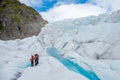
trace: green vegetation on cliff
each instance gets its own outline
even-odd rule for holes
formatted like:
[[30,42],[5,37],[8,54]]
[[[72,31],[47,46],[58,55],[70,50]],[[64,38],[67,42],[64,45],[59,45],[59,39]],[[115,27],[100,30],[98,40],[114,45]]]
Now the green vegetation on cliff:
[[20,3],[19,1],[15,0],[3,0],[2,2],[1,0],[0,7],[0,18],[4,19],[2,18],[6,19],[4,18],[8,19],[11,18],[15,23],[20,24],[24,24],[24,22],[26,22],[30,20],[36,19],[37,17],[37,15],[40,15],[33,9],[32,8]]
[[[39,19],[41,23],[39,23],[40,27],[40,28],[46,24],[48,22],[44,20],[43,19],[40,15],[40,14],[36,12],[33,8],[29,7],[24,4],[21,3],[17,0],[0,0],[0,39],[5,36],[8,37],[10,37],[12,35],[13,38],[14,36],[14,32],[15,30],[19,30],[18,32],[22,33],[21,32],[20,30],[24,30],[20,27],[25,27],[24,25],[28,24],[38,19]],[[24,36],[25,35],[26,35],[25,33],[29,33],[24,31]],[[21,36],[20,34],[17,36]],[[34,25],[33,27],[35,27]]]

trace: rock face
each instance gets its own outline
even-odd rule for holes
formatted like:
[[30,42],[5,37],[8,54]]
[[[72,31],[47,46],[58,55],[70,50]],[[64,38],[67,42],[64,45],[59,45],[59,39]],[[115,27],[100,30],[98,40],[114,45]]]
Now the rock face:
[[34,35],[36,35],[40,32],[41,28],[42,27],[46,24],[49,23],[41,17],[39,13],[38,13],[33,9],[32,8],[25,5],[26,4],[21,4],[19,1],[15,0],[0,0],[0,39],[3,40],[7,40],[21,38],[19,39],[27,37]]

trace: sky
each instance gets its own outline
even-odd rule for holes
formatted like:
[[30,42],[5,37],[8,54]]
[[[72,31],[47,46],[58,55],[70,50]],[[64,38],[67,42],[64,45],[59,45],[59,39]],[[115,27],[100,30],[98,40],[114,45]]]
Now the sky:
[[72,18],[77,18],[89,16],[94,15],[98,15],[104,13],[109,13],[113,11],[120,10],[120,0],[19,0],[20,2],[25,4],[33,8],[42,15],[43,18],[49,22],[59,21],[60,20]]

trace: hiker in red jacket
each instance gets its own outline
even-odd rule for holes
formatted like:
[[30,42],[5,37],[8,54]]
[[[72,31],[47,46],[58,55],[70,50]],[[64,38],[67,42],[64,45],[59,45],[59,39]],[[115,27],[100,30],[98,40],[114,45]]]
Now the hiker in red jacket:
[[34,54],[35,66],[38,65],[39,61],[39,55],[38,54]]
[[34,66],[34,56],[32,54],[30,59],[31,63],[31,67]]

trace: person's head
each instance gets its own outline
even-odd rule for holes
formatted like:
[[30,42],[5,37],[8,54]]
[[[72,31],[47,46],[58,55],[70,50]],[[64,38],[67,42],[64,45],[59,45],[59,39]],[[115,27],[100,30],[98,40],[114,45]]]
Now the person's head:
[[33,54],[36,56],[37,54],[38,53]]

